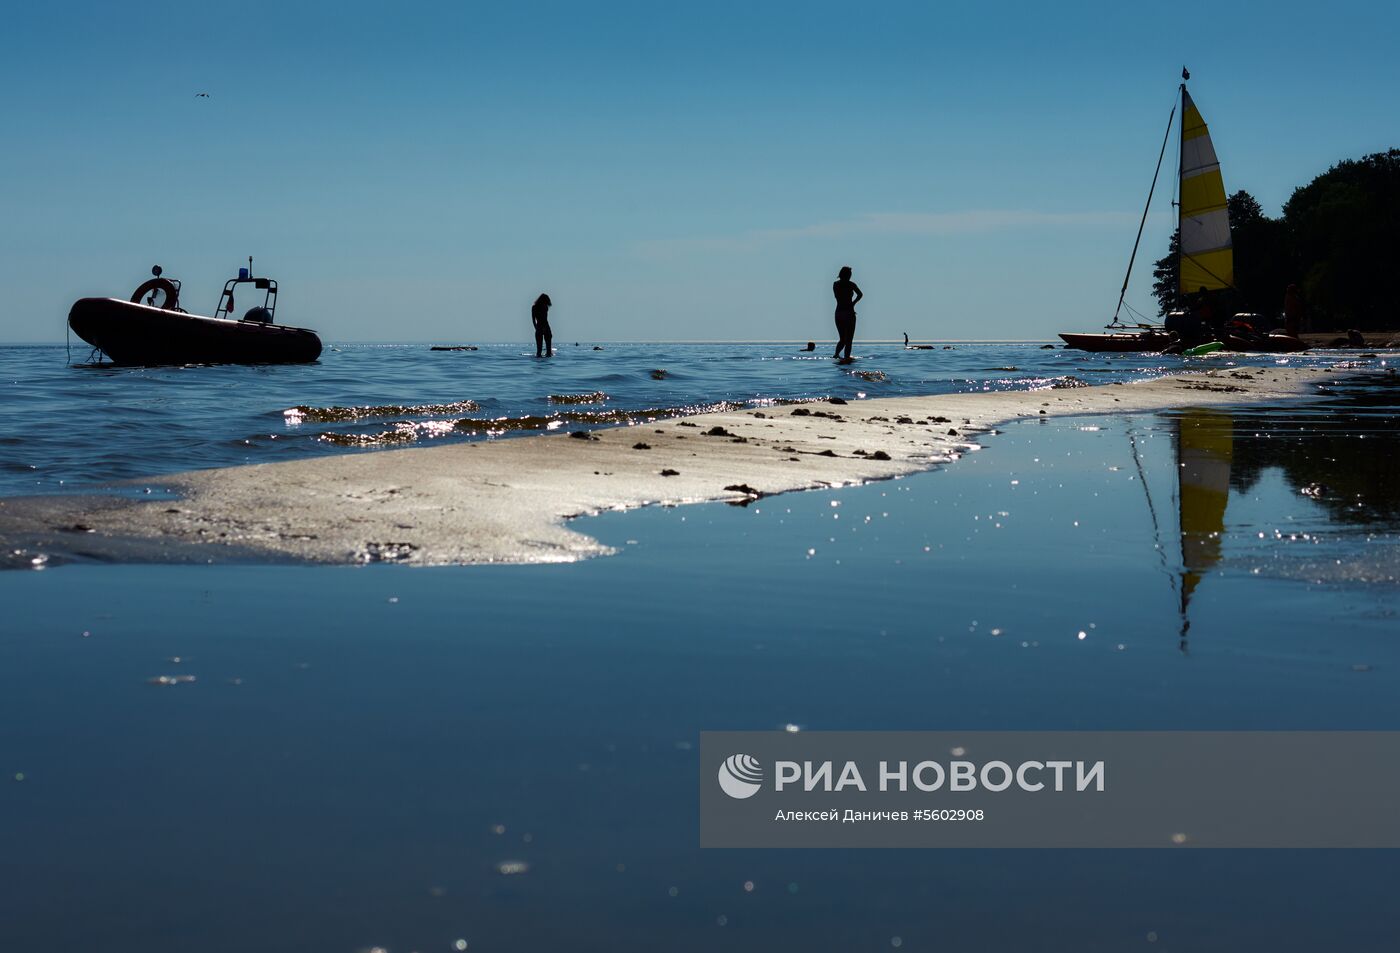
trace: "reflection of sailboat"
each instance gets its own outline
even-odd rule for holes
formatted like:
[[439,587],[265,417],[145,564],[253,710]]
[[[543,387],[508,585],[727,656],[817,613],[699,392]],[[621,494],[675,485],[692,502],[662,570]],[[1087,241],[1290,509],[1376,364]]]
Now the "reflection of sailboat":
[[1164,326],[1141,323],[1133,328],[1120,320],[1129,281],[1178,107],[1181,113],[1178,221],[1179,235],[1179,285],[1182,295],[1233,287],[1234,274],[1232,241],[1224,185],[1209,131],[1184,84],[1189,74],[1183,70],[1179,104],[1173,107],[1144,211],[1112,321],[1105,328],[1109,333],[1059,334],[1069,348],[1100,352],[1120,352],[1160,350],[1175,340]]
[[1178,499],[1182,565],[1179,595],[1183,639],[1189,627],[1188,609],[1191,597],[1202,580],[1221,559],[1221,538],[1225,528],[1224,519],[1228,501],[1233,450],[1233,418],[1228,412],[1196,409],[1176,417],[1176,451],[1179,488]]

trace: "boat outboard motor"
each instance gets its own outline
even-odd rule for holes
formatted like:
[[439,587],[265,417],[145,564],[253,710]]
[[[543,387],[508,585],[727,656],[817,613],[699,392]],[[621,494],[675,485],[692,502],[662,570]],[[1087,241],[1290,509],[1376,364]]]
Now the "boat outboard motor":
[[243,321],[262,323],[267,324],[272,322],[272,312],[264,307],[259,306],[249,309],[242,318]]

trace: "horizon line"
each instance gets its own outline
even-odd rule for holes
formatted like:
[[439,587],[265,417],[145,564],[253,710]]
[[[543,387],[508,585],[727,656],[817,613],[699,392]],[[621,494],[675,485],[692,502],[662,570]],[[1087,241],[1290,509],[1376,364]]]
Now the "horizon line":
[[[804,345],[810,341],[819,345],[834,343],[836,339],[803,338],[799,339],[660,339],[652,340],[602,339],[583,341],[569,345],[556,345],[555,350],[584,345],[719,345],[725,344],[744,345]],[[1055,343],[1052,338],[911,338],[910,343],[941,344],[1032,344]],[[354,345],[401,346],[433,345],[448,346],[467,346],[459,344],[446,345],[442,339],[391,340],[351,339],[326,339],[326,345],[348,344]],[[47,346],[71,346],[62,341],[0,341],[0,347]],[[533,341],[525,339],[513,340],[482,340],[471,343],[480,346],[532,345]],[[903,345],[903,339],[868,339],[861,343],[869,345]],[[85,341],[75,347],[91,347]]]

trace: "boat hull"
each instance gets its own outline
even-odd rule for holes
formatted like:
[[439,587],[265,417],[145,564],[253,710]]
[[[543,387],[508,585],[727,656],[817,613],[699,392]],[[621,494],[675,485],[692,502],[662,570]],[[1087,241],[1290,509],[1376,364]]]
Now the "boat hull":
[[1069,348],[1093,352],[1125,353],[1159,351],[1172,343],[1173,339],[1169,333],[1145,330],[1113,333],[1063,333],[1059,335]]
[[1283,334],[1269,334],[1244,337],[1227,334],[1224,339],[1227,348],[1232,351],[1250,353],[1295,353],[1308,350],[1309,346],[1298,338]]
[[73,304],[67,321],[76,335],[121,365],[309,363],[318,359],[323,345],[314,331],[286,326],[193,315],[113,298],[83,298]]

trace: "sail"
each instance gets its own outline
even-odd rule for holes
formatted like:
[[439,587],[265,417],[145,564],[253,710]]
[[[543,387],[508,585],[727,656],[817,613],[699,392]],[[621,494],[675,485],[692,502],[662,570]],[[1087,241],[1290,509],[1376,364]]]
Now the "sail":
[[1225,190],[1219,164],[1206,124],[1183,84],[1182,91],[1182,127],[1179,225],[1180,231],[1180,290],[1183,295],[1190,295],[1201,289],[1218,290],[1233,287],[1233,255]]

